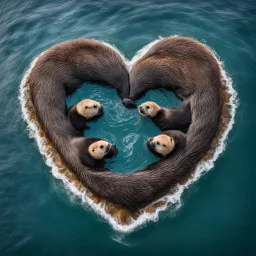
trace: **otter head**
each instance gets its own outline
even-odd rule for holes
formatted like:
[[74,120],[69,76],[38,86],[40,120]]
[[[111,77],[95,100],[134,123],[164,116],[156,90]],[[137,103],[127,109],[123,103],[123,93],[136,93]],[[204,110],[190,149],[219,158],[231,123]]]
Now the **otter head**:
[[88,149],[88,152],[93,159],[100,160],[107,158],[111,158],[115,156],[118,152],[117,147],[106,141],[102,140],[98,140],[90,145]]
[[143,116],[146,117],[152,118],[157,115],[157,114],[161,108],[161,107],[154,102],[149,102],[151,101],[147,102],[146,102],[140,105],[138,108],[139,113]]
[[76,107],[77,113],[87,119],[87,120],[99,115],[103,113],[103,106],[98,102],[89,99],[85,99],[81,101],[76,105]]
[[161,134],[155,137],[147,139],[147,145],[150,151],[156,155],[159,156],[166,156],[172,152],[174,150],[175,146],[175,142],[174,138],[164,134]]

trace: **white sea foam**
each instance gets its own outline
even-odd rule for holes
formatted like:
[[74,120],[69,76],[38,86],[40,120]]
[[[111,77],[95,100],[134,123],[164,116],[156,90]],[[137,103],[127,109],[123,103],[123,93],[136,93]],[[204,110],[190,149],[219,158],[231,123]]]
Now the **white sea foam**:
[[[37,123],[29,118],[28,110],[26,106],[28,91],[28,87],[25,86],[27,78],[29,75],[36,62],[41,55],[33,60],[23,78],[20,87],[20,94],[19,98],[21,106],[22,114],[23,118],[28,124],[29,137],[35,139],[40,152],[43,156],[47,165],[51,168],[52,173],[54,177],[63,181],[64,185],[71,193],[80,198],[82,203],[90,206],[95,212],[101,216],[117,231],[126,233],[134,230],[142,226],[151,221],[155,222],[158,221],[159,213],[169,207],[166,206],[158,207],[154,213],[147,213],[145,212],[141,215],[138,218],[128,225],[122,225],[116,222],[114,218],[106,212],[102,204],[97,204],[87,196],[86,189],[79,191],[73,183],[69,181],[65,175],[61,173],[59,168],[54,163],[51,155],[47,151],[47,149],[44,145],[45,138],[41,137],[39,134],[39,127]],[[175,207],[175,209],[181,207],[181,197],[183,193],[190,185],[199,180],[202,175],[214,167],[214,163],[223,152],[225,149],[228,135],[234,124],[234,119],[237,106],[238,106],[237,93],[234,89],[232,83],[232,79],[227,74],[224,69],[224,66],[215,53],[211,50],[215,55],[221,70],[221,75],[226,85],[228,92],[231,96],[227,104],[230,106],[230,112],[231,118],[226,129],[219,140],[217,148],[216,148],[212,158],[206,161],[202,161],[198,164],[195,172],[185,184],[177,186],[174,194],[168,195],[159,200],[172,203]],[[123,55],[114,47],[104,42],[107,45],[119,53],[126,62],[129,67],[146,53],[150,47],[151,47],[161,39],[161,38],[149,44],[135,54],[131,61],[127,61]]]

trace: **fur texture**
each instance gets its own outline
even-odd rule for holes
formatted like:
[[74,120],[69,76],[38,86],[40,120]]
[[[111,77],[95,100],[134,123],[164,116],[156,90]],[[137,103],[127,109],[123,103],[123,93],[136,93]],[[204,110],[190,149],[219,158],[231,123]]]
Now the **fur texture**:
[[147,117],[151,119],[159,129],[163,131],[168,130],[180,130],[186,132],[188,129],[190,125],[191,121],[191,117],[190,100],[188,99],[189,100],[184,100],[179,108],[162,108],[155,103],[153,102],[146,102],[140,105],[139,108],[139,113],[145,117]]
[[155,152],[158,155],[162,156],[166,156],[170,154],[173,150],[175,147],[175,142],[174,138],[163,134],[161,134],[159,135],[149,139],[147,142],[147,145],[150,150]]
[[68,116],[70,121],[76,130],[82,134],[85,129],[90,129],[87,125],[87,121],[89,121],[98,117],[102,114],[103,114],[103,106],[99,103],[95,101],[88,99],[84,99],[74,106],[70,107],[68,112]]
[[186,145],[187,136],[183,132],[176,130],[171,130],[163,132],[159,135],[152,138],[149,138],[146,143],[149,150],[155,155],[159,157],[166,157],[179,151],[182,149],[185,149]]
[[115,156],[118,152],[116,146],[108,142],[98,138],[86,138],[83,137],[79,138],[73,139],[71,144],[77,148],[78,150],[79,157],[80,163],[86,166],[93,167],[97,169],[94,170],[98,170],[97,168],[100,168],[104,167],[105,163],[106,163],[104,159],[111,158]]

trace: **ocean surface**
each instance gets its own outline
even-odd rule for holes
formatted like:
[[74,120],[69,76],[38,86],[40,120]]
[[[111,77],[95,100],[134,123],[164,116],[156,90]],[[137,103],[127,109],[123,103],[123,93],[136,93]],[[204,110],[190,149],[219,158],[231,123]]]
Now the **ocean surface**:
[[[256,1],[138,1],[74,1],[26,1],[0,1],[0,185],[0,256],[33,255],[90,255],[255,255],[256,247],[256,207],[255,136],[256,120],[255,116],[256,78]],[[130,60],[142,47],[159,38],[177,35],[192,37],[204,43],[215,51],[224,64],[225,70],[233,81],[233,86],[238,94],[239,103],[233,128],[229,135],[226,150],[215,163],[215,167],[205,174],[182,195],[182,205],[178,210],[170,208],[160,214],[157,221],[148,223],[128,234],[115,231],[112,226],[68,191],[60,180],[55,179],[33,140],[28,137],[27,124],[22,118],[19,97],[19,87],[24,74],[33,58],[53,45],[71,39],[85,37],[104,41],[117,47]],[[84,133],[88,136],[100,137],[118,145],[119,153],[116,158],[108,160],[107,167],[113,171],[129,173],[157,160],[146,148],[145,142],[148,137],[157,135],[160,131],[151,121],[141,117],[136,110],[126,110],[114,90],[93,84],[86,84],[70,97],[66,99],[69,107],[87,96],[102,103],[105,109],[104,115],[95,122],[88,123],[91,129]],[[172,93],[164,91],[151,91],[137,103],[152,100],[163,106],[176,106],[180,103]]]

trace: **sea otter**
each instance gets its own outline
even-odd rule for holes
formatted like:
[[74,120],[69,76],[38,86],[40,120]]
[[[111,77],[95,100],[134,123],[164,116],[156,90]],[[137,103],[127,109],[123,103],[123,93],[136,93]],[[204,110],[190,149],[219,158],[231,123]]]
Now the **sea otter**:
[[186,136],[187,135],[182,132],[174,130],[170,130],[164,132],[159,135],[152,138],[149,138],[146,143],[147,146],[150,151],[157,156],[161,157],[165,157],[177,151],[185,148],[186,146]]
[[[179,37],[173,37],[160,40],[150,47],[148,51],[133,64],[130,73],[130,91],[128,73],[121,57],[111,48],[97,41],[83,39],[71,41],[55,46],[40,56],[30,74],[29,81],[31,96],[39,122],[58,153],[69,168],[85,186],[96,196],[127,208],[133,211],[144,207],[165,195],[191,172],[207,151],[217,131],[220,113],[220,97],[219,88],[221,83],[219,66],[213,54],[202,44],[192,39]],[[77,137],[75,130],[68,119],[65,111],[66,107],[65,101],[66,95],[73,92],[85,81],[101,82],[110,85],[118,90],[122,99],[127,97],[134,101],[151,89],[165,88],[174,92],[183,101],[189,98],[191,110],[191,124],[187,134],[186,149],[177,151],[177,153],[168,155],[157,162],[147,166],[130,174],[121,174],[113,172],[105,172],[106,168],[92,168],[82,164],[78,153],[79,149],[74,141]],[[104,170],[99,172],[94,170]]]
[[150,118],[155,124],[157,126],[163,131],[168,130],[181,130],[185,132],[187,131],[191,122],[191,118],[190,101],[188,100],[184,100],[179,108],[163,108],[158,105],[154,102],[146,102],[142,104],[137,108],[139,112],[142,116]]
[[72,140],[72,144],[75,145],[78,150],[78,153],[82,164],[86,166],[100,168],[100,167],[104,167],[105,163],[106,163],[104,159],[111,158],[115,156],[118,152],[118,150],[116,146],[104,140],[97,138],[88,138],[84,137],[86,138],[79,138]]
[[84,99],[77,104],[69,108],[68,115],[70,121],[74,127],[77,131],[82,133],[85,129],[90,129],[87,125],[87,121],[94,119],[95,117],[99,117],[103,112],[103,107],[99,102],[91,100],[92,99]]

